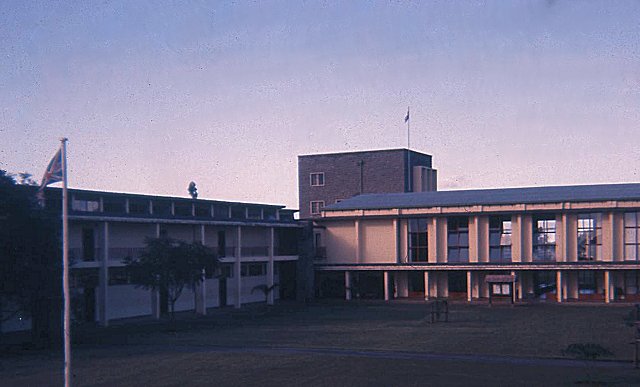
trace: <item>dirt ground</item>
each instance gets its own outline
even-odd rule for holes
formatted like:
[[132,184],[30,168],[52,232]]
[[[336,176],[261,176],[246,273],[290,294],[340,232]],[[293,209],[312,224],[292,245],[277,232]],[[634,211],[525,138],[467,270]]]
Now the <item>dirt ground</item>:
[[[629,305],[532,304],[519,306],[451,303],[448,322],[431,323],[425,302],[399,301],[388,303],[379,301],[351,302],[331,301],[307,306],[284,304],[273,307],[253,305],[241,310],[228,309],[212,310],[208,316],[199,317],[189,313],[179,315],[173,330],[167,321],[156,321],[146,318],[115,322],[108,329],[88,325],[75,327],[73,351],[74,386],[156,385],[161,386],[211,385],[310,386],[381,385],[571,385],[575,384],[640,385],[640,371],[632,368],[634,328],[625,325],[625,319],[633,308]],[[61,352],[13,350],[0,355],[0,385],[15,386],[60,385],[62,372]],[[578,361],[563,356],[562,350],[572,343],[597,343],[614,354],[597,362]]]

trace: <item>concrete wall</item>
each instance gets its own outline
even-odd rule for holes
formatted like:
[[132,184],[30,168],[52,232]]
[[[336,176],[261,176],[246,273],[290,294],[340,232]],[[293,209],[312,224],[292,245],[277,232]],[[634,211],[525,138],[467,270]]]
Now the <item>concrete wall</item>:
[[354,221],[333,221],[326,224],[325,239],[327,254],[327,263],[356,263],[356,237]]
[[361,263],[396,263],[395,236],[394,229],[392,220],[365,220],[360,222],[361,254]]
[[[156,224],[150,224],[120,223],[111,222],[109,225],[109,248],[116,248],[122,247],[131,248],[138,248],[145,247],[145,238],[147,237],[156,238]],[[99,230],[100,235],[104,232],[101,226]]]

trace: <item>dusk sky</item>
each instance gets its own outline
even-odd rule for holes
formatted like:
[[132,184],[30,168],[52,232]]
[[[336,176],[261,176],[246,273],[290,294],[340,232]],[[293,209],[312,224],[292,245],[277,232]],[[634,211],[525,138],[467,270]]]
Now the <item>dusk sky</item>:
[[0,3],[0,170],[33,173],[38,180],[59,145],[58,137],[67,136],[70,187],[188,197],[187,184],[194,179],[203,198],[272,203],[297,208],[297,154],[407,147],[405,113],[411,105],[411,149],[432,154],[441,189],[554,185],[617,182],[640,182],[640,1],[570,1],[410,2],[330,1],[198,2],[122,1],[65,2],[5,0]]

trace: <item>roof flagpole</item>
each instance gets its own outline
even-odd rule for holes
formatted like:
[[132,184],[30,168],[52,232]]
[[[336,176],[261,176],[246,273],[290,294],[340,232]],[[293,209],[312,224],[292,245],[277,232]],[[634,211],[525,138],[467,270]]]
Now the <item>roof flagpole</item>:
[[71,353],[70,330],[70,306],[69,283],[69,274],[68,223],[68,211],[67,188],[68,184],[67,179],[67,169],[66,148],[67,138],[61,138],[61,151],[63,187],[62,194],[62,213],[63,235],[63,288],[64,310],[64,321],[63,325],[64,337],[64,387],[71,387]]
[[406,116],[405,117],[405,123],[407,123],[407,138],[408,160],[408,164],[407,168],[408,172],[408,192],[412,192],[413,191],[412,186],[412,173],[411,160],[410,137],[410,107],[408,107]]

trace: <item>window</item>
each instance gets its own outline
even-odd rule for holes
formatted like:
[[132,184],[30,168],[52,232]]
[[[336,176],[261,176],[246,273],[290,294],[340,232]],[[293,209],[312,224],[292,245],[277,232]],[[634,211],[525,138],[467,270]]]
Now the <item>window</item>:
[[261,208],[257,207],[248,207],[247,213],[248,217],[248,219],[261,219],[262,215]]
[[176,202],[174,204],[174,212],[175,216],[187,217],[192,216],[192,203]]
[[99,201],[97,200],[79,200],[73,199],[71,207],[73,211],[88,212],[97,212],[100,210]]
[[639,254],[638,255],[639,239],[638,241],[639,234],[638,230],[640,226],[640,213],[635,212],[631,213],[625,213],[624,222],[624,259],[627,261],[637,261]]
[[578,217],[577,242],[578,260],[583,261],[588,261],[601,259],[602,255],[602,237],[601,214],[597,213],[593,213],[589,214],[579,214]]
[[489,255],[490,262],[511,262],[511,245],[512,227],[510,218],[496,217],[498,216],[489,218],[489,238],[490,250]]
[[543,217],[535,217],[533,220],[533,234],[532,238],[533,242],[533,262],[553,262],[556,258],[555,250],[556,244],[556,222],[554,216],[547,216]]
[[266,263],[241,263],[241,277],[247,277],[262,276],[266,275]]
[[324,186],[324,173],[322,172],[319,172],[315,173],[311,173],[310,176],[310,185],[313,186]]
[[324,206],[324,201],[311,201],[310,204],[310,211],[312,215],[319,215],[321,211]]
[[231,209],[231,218],[234,219],[246,219],[246,211],[245,207],[239,206],[232,206]]
[[448,237],[447,241],[448,245],[448,262],[469,262],[469,256],[468,217],[455,217],[448,219]]
[[125,213],[125,200],[122,198],[111,197],[103,199],[103,211],[106,213],[110,213],[121,214]]
[[409,254],[408,258],[409,262],[428,262],[428,249],[427,226],[427,219],[409,219]]
[[129,199],[129,213],[132,214],[141,215],[148,214],[149,212],[149,202],[144,200],[133,199]]

